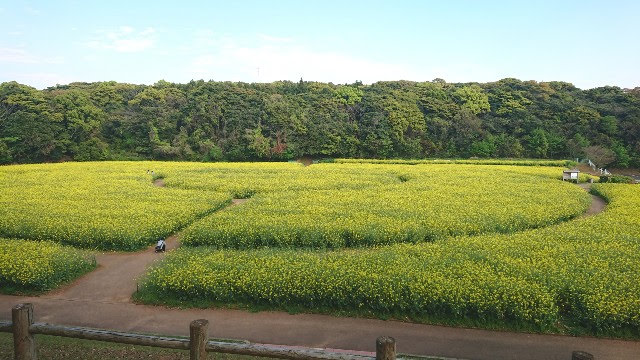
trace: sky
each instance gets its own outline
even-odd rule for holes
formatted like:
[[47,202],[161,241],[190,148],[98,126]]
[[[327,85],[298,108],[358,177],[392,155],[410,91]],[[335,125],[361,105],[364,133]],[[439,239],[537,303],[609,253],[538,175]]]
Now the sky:
[[429,81],[439,77],[450,82],[490,82],[509,77],[525,80],[570,82],[583,89],[609,85],[630,89],[640,85],[640,1],[515,1],[429,0],[361,1],[303,0],[227,1],[118,1],[40,1],[0,0],[0,82],[17,81],[40,89],[70,82],[114,81],[139,84],[152,84],[160,80],[182,83],[199,79],[221,81],[270,82],[280,80],[344,83],[396,80]]

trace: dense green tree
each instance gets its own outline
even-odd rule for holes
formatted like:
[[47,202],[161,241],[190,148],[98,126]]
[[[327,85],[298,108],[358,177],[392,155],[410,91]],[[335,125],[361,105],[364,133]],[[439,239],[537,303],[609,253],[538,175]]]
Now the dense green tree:
[[488,138],[481,141],[475,141],[471,144],[470,151],[470,155],[474,157],[486,158],[495,157],[497,154],[497,146],[492,136]]
[[632,160],[626,148],[619,142],[615,141],[612,146],[611,149],[615,155],[615,164],[616,166],[625,168],[630,166]]
[[12,162],[12,156],[11,151],[9,147],[6,142],[8,140],[4,139],[0,139],[0,164],[8,164]]
[[280,81],[268,84],[192,81],[184,85],[160,81],[151,86],[105,82],[62,85],[40,91],[14,82],[0,83],[0,163],[75,160],[128,159],[155,159],[208,161],[231,160],[286,160],[304,156],[321,157],[510,157],[583,158],[597,148],[600,153],[613,154],[616,166],[640,166],[640,90],[603,87],[583,91],[568,83],[524,81],[509,78],[494,82],[457,84],[438,79],[427,82],[393,81],[364,85],[359,82],[341,85],[303,81]]
[[549,146],[548,135],[543,129],[537,128],[528,136],[526,138],[528,150],[531,157],[538,158],[546,158],[549,150]]
[[0,84],[0,139],[9,147],[9,151],[4,153],[5,160],[9,155],[14,162],[37,162],[63,158],[67,150],[68,143],[68,136],[64,130],[61,115],[53,111],[52,106],[43,93],[33,88],[13,82]]
[[488,95],[484,91],[484,90],[477,85],[472,85],[470,86],[465,86],[458,88],[453,92],[453,96],[461,106],[463,108],[468,110],[475,115],[489,111],[490,107]]
[[572,159],[575,158],[582,158],[585,156],[584,151],[590,144],[589,140],[580,133],[576,133],[572,139],[567,142],[567,146],[569,155]]

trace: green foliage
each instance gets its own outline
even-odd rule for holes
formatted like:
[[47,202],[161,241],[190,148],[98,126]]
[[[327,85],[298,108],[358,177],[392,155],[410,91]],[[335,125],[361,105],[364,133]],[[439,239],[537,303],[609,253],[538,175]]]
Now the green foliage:
[[628,176],[618,175],[604,175],[600,176],[600,182],[603,183],[622,183],[631,184],[635,182],[633,178]]
[[336,94],[342,103],[349,106],[352,106],[358,103],[362,100],[363,92],[359,87],[349,86],[341,86],[336,89]]
[[218,146],[214,144],[213,143],[210,147],[210,148],[205,157],[205,161],[219,161],[223,159],[223,154],[222,149]]
[[619,167],[626,168],[631,164],[631,158],[628,153],[627,149],[619,142],[614,142],[611,149],[615,155],[615,165]]
[[600,119],[600,130],[605,134],[611,136],[616,136],[618,132],[618,120],[613,116],[608,115],[610,116],[605,116]]
[[3,164],[7,164],[11,163],[12,159],[11,151],[9,147],[6,142],[1,139],[0,140],[0,165]]
[[581,133],[576,133],[573,138],[568,141],[567,145],[569,152],[570,158],[582,158],[585,156],[584,149],[589,146],[589,141]]
[[571,167],[577,165],[576,161],[564,160],[523,159],[416,159],[412,160],[408,159],[347,159],[339,158],[324,162],[343,163],[360,163],[383,164],[402,164],[406,165],[429,164],[454,164],[477,165],[499,165],[522,166],[536,166],[559,167]]
[[297,83],[282,81],[268,84],[192,81],[187,84],[177,84],[161,81],[151,86],[114,83],[74,83],[40,91],[14,82],[0,83],[0,140],[1,161],[21,163],[65,160],[138,159],[205,161],[233,160],[289,160],[305,156],[320,157],[414,158],[435,157],[457,158],[475,156],[493,158],[504,157],[583,158],[585,147],[599,146],[613,150],[617,156],[617,166],[634,165],[640,161],[640,100],[633,90],[605,87],[582,91],[567,83],[523,81],[511,78],[489,83],[451,84],[440,79],[430,82],[403,81],[340,85],[301,81]]
[[476,85],[469,86],[465,86],[457,89],[453,92],[453,96],[460,104],[461,102],[462,107],[468,110],[472,113],[476,115],[480,113],[489,111],[490,109],[489,99],[488,96],[480,86]]
[[108,145],[100,139],[94,137],[90,139],[71,146],[72,150],[74,154],[74,160],[79,161],[91,161],[106,160],[108,156]]
[[497,148],[496,144],[492,140],[494,139],[486,139],[481,141],[476,141],[471,144],[470,152],[471,156],[483,158],[487,158],[494,157],[497,152]]
[[549,143],[548,139],[547,134],[544,130],[540,128],[536,128],[527,138],[527,143],[529,150],[533,157],[542,158],[546,158],[549,148]]

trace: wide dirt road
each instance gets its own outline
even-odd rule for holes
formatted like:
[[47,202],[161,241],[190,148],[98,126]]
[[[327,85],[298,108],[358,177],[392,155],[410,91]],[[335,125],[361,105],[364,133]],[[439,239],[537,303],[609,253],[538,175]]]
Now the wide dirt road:
[[640,359],[640,342],[634,342],[591,338],[499,332],[471,329],[454,328],[369,319],[341,318],[324,315],[304,314],[291,315],[283,312],[266,312],[252,313],[244,311],[219,309],[168,309],[122,302],[65,299],[59,296],[55,298],[25,298],[2,295],[0,299],[0,320],[11,320],[10,307],[23,302],[34,302],[35,321],[59,324],[105,328],[117,330],[188,336],[190,320],[204,318],[211,322],[210,333],[212,337],[245,339],[252,342],[367,351],[375,351],[375,339],[383,334],[397,338],[399,352],[470,359],[548,359],[569,360],[573,350],[582,350],[594,354],[598,360]]
[[[11,320],[11,307],[19,303],[32,302],[35,308],[35,321],[60,324],[159,334],[188,336],[190,320],[204,318],[211,322],[211,337],[244,339],[254,342],[375,352],[375,339],[382,335],[393,336],[397,339],[398,352],[468,359],[548,359],[569,360],[573,350],[587,351],[595,355],[598,360],[640,359],[640,342],[503,332],[424,325],[382,320],[334,317],[326,315],[304,314],[291,315],[283,312],[267,312],[253,313],[245,311],[222,309],[173,309],[133,304],[129,298],[136,289],[136,282],[150,264],[165,255],[154,253],[152,248],[136,253],[111,253],[97,256],[99,268],[63,288],[39,297],[25,297],[0,295],[0,320]],[[592,215],[604,209],[605,202],[594,196],[594,204],[587,214]],[[171,250],[177,246],[177,240],[174,236],[167,239],[167,248]]]

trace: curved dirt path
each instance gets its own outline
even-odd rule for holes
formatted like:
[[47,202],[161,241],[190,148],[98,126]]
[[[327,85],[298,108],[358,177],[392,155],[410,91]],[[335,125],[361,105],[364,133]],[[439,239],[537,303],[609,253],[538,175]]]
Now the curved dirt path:
[[[447,327],[371,319],[338,317],[314,314],[292,314],[268,311],[256,313],[241,310],[219,309],[173,309],[131,303],[131,294],[135,292],[137,280],[154,261],[165,256],[150,249],[134,253],[105,253],[97,256],[99,268],[67,286],[39,297],[0,295],[0,320],[11,320],[11,307],[19,303],[30,302],[35,305],[35,320],[40,322],[159,334],[188,336],[190,320],[203,318],[211,321],[211,337],[245,339],[253,342],[274,344],[341,349],[370,352],[375,351],[375,339],[380,335],[394,336],[398,342],[398,352],[467,359],[570,359],[572,350],[590,351],[598,360],[637,359],[640,352],[640,342],[565,336],[518,333]],[[606,205],[603,199],[594,195],[592,204],[585,217],[603,211]],[[177,234],[167,238],[167,252],[179,246]],[[247,199],[233,199],[231,206],[242,204]],[[583,186],[588,192],[590,183]]]
[[[144,250],[131,253],[103,253],[96,256],[98,265],[97,269],[77,279],[70,284],[41,296],[43,298],[70,301],[76,301],[81,300],[108,303],[132,303],[131,296],[137,289],[138,281],[153,262],[164,257],[166,253],[155,253],[155,245]],[[165,239],[167,253],[179,247],[179,232]],[[245,203],[249,199],[232,199],[231,203],[226,207],[217,211]]]
[[[140,277],[153,262],[164,257],[165,253],[155,253],[155,246],[144,250],[131,253],[103,253],[96,256],[98,265],[97,269],[77,279],[68,285],[40,297],[44,298],[71,301],[83,300],[88,301],[112,303],[124,303],[131,302],[131,296],[137,289],[137,282]],[[178,235],[174,234],[166,239],[166,252],[171,251],[179,246]]]
[[[605,210],[607,204],[605,200],[599,196],[591,194],[592,200],[590,207],[587,210],[582,216],[583,217],[595,215]],[[581,188],[588,192],[591,190],[592,183],[584,183],[578,184]]]

